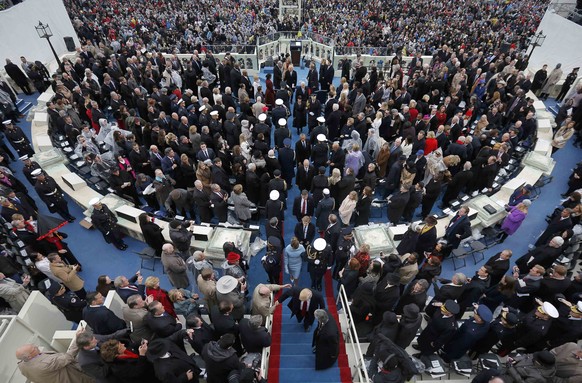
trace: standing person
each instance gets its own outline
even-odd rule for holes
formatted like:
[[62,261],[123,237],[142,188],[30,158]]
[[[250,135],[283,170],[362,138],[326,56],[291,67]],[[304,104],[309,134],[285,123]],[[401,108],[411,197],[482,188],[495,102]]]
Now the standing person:
[[291,317],[296,316],[298,324],[302,322],[305,332],[309,332],[315,319],[314,313],[316,309],[325,309],[325,304],[321,293],[306,288],[302,289],[298,287],[292,287],[292,288],[284,291],[282,295],[278,299],[278,303],[283,303],[286,299],[291,298],[291,299],[288,305],[291,311]]
[[317,309],[314,313],[315,318],[318,320],[318,325],[313,335],[312,346],[314,350],[316,359],[315,362],[315,370],[321,370],[329,368],[333,366],[337,360],[339,352],[339,330],[334,318],[330,316],[326,310],[322,309]]
[[561,102],[563,101],[569,90],[574,82],[578,76],[578,72],[579,68],[577,67],[578,68],[573,68],[571,73],[568,74],[563,84],[560,92],[556,98],[556,101]]
[[531,200],[526,199],[512,207],[508,206],[504,207],[509,211],[509,213],[504,220],[501,226],[501,231],[498,238],[500,243],[503,243],[508,236],[514,234],[519,228],[527,216],[529,207],[531,204]]
[[462,240],[470,236],[471,234],[471,226],[470,221],[468,215],[470,209],[466,206],[462,206],[459,210],[453,217],[450,221],[446,229],[444,238],[447,240],[449,249],[453,250],[457,248]]
[[534,79],[533,79],[531,88],[530,89],[533,93],[537,95],[539,90],[541,89],[547,77],[547,64],[544,64],[542,68],[535,72]]
[[357,201],[355,209],[356,211],[356,217],[355,226],[367,225],[369,222],[371,210],[371,206],[373,190],[370,186],[365,186],[362,192],[362,197]]
[[[335,203],[334,199],[330,195],[330,190],[327,188],[323,188],[323,199],[317,202],[315,210],[314,215],[316,222],[317,229],[320,233],[325,231],[329,224],[329,216],[335,208]],[[336,244],[332,244],[332,248],[333,246]]]
[[178,289],[182,288],[186,289],[190,287],[190,282],[187,273],[188,268],[184,260],[175,252],[175,247],[171,244],[167,243],[162,246],[162,255],[161,259],[164,269],[167,274],[171,284]]
[[84,282],[77,274],[79,269],[79,265],[66,265],[57,253],[50,253],[48,257],[50,264],[50,269],[53,275],[57,278],[70,290],[76,293],[79,298],[85,299],[86,295],[86,292],[84,288]]
[[162,227],[158,226],[154,221],[154,219],[149,217],[146,213],[139,214],[139,222],[145,241],[149,246],[155,250],[155,254],[157,257],[161,257],[162,247],[166,241],[162,233]]
[[305,254],[305,247],[301,245],[297,237],[293,237],[289,245],[285,248],[284,253],[284,267],[285,273],[290,276],[291,282],[294,286],[297,286],[299,279],[303,262],[303,258]]
[[115,247],[122,251],[126,250],[128,246],[124,242],[122,238],[123,236],[117,225],[117,217],[112,213],[108,207],[100,202],[99,197],[96,197],[89,201],[89,205],[94,207],[91,217],[93,225],[101,232],[107,243],[113,243]]
[[169,232],[170,238],[175,248],[179,253],[182,259],[186,260],[190,257],[190,253],[191,239],[194,233],[188,229],[192,222],[193,221],[184,221],[172,220],[169,225]]
[[20,127],[13,125],[12,120],[3,121],[5,128],[5,134],[13,148],[17,152],[19,156],[26,156],[32,157],[35,153],[33,149],[29,140]]
[[75,358],[78,351],[76,347],[71,348],[67,353],[41,352],[38,346],[31,344],[26,344],[16,349],[16,358],[19,360],[18,367],[23,376],[32,381],[46,383],[95,383],[94,379],[83,373]]
[[35,189],[40,198],[44,201],[51,213],[58,213],[62,218],[67,220],[70,222],[74,222],[75,218],[69,213],[68,207],[61,188],[58,185],[53,178],[47,175],[40,169],[37,169],[30,173],[34,177],[36,177]]
[[313,245],[309,245],[306,247],[306,251],[308,262],[308,270],[311,280],[311,288],[321,291],[322,289],[322,280],[327,268],[331,263],[332,254],[331,253],[331,248],[323,238],[317,238],[313,243]]
[[4,66],[6,73],[18,86],[26,95],[31,95],[33,92],[30,86],[28,78],[16,64],[12,63],[10,59],[6,59],[6,65]]
[[561,67],[561,63],[559,62],[546,79],[543,85],[539,96],[540,100],[546,100],[553,89],[554,85],[556,85],[560,80],[563,74]]
[[448,300],[443,304],[441,304],[439,311],[435,312],[431,321],[418,337],[418,348],[423,356],[425,355],[429,355],[437,351],[451,339],[457,329],[457,322],[455,316],[459,313],[460,309],[459,305],[454,300]]

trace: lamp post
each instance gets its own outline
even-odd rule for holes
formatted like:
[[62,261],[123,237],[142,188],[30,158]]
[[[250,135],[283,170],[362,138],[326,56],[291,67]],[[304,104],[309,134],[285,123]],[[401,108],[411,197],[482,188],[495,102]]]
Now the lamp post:
[[540,30],[540,31],[533,36],[532,37],[530,41],[530,43],[532,46],[531,53],[530,51],[529,57],[531,58],[536,47],[542,46],[547,36],[542,33],[544,32]]
[[40,20],[39,23],[35,28],[40,38],[45,38],[47,41],[51,49],[54,56],[59,67],[60,69],[61,65],[61,62],[49,38],[53,36],[53,34],[48,24],[43,24]]

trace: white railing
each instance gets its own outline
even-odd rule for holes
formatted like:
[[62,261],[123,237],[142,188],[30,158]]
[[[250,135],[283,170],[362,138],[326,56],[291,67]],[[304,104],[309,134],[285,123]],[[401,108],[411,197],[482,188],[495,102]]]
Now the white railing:
[[338,297],[336,301],[336,307],[341,303],[342,310],[341,314],[338,310],[338,316],[344,316],[347,327],[344,335],[346,347],[349,345],[355,360],[350,360],[348,353],[348,362],[352,371],[352,381],[355,383],[367,383],[370,381],[366,367],[364,358],[355,326],[353,322],[353,317],[348,303],[348,299],[343,285],[340,285]]
[[[268,381],[267,379],[270,355],[270,347],[264,347],[262,353],[261,364],[260,368],[261,368],[262,377]],[[272,315],[267,315],[265,323],[265,327],[270,335],[272,332]],[[271,302],[273,302],[273,293],[271,293]]]

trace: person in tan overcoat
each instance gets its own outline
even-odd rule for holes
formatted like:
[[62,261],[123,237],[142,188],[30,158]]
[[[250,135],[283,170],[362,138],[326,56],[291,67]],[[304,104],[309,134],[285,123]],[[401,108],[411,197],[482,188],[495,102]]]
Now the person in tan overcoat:
[[211,312],[212,308],[218,305],[216,294],[216,282],[215,275],[213,270],[208,268],[203,268],[199,274],[197,278],[197,283],[199,290],[203,295],[209,312]]
[[11,307],[11,308],[17,312],[19,312],[22,307],[25,303],[31,292],[25,288],[30,282],[30,276],[25,276],[23,280],[23,284],[20,284],[9,278],[6,278],[4,274],[0,272],[0,297],[4,299]]
[[84,288],[84,281],[77,275],[79,267],[79,265],[75,265],[73,266],[65,264],[57,253],[52,253],[48,255],[48,257],[50,263],[49,267],[54,276],[60,280],[68,289],[76,293],[79,298],[84,299],[86,296],[86,292]]
[[19,360],[18,367],[23,376],[29,380],[36,383],[95,383],[94,379],[83,373],[75,358],[78,351],[76,347],[71,348],[67,353],[41,352],[37,346],[33,344],[26,344],[16,349],[16,358]]

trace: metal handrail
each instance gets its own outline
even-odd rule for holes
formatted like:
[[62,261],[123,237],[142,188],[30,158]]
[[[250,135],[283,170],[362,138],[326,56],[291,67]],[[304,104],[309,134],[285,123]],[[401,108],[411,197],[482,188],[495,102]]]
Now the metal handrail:
[[[268,376],[268,370],[270,355],[270,346],[263,348],[261,362],[261,370],[263,378],[268,379],[267,374]],[[265,327],[270,335],[272,331],[272,315],[266,316]],[[272,303],[274,296],[272,292],[270,296]]]
[[[356,362],[352,367],[356,369],[358,380],[357,382],[364,383],[368,383],[370,380],[365,364],[364,356],[363,355],[355,326],[353,323],[353,317],[348,302],[348,298],[343,285],[340,285],[338,297],[336,300],[336,308],[340,302],[343,310],[341,314],[338,311],[338,315],[344,315],[347,323],[347,329],[345,341],[346,346],[348,343],[352,348],[353,353],[356,357]],[[354,374],[352,372],[352,379],[354,378]]]

